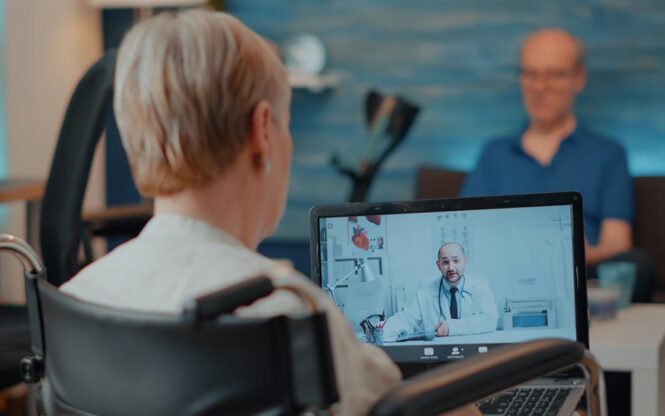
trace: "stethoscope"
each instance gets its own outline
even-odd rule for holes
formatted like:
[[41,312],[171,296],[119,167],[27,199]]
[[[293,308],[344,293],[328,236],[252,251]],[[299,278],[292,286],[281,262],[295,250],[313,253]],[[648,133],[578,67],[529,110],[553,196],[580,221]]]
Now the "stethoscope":
[[[443,319],[444,316],[443,311],[441,304],[441,297],[443,290],[443,281],[444,277],[442,276],[440,280],[439,288],[438,293],[438,305],[440,313],[440,317]],[[458,317],[461,317],[461,302],[458,302]],[[460,288],[460,292],[461,294],[461,290]],[[451,296],[453,296],[452,294],[451,292]]]

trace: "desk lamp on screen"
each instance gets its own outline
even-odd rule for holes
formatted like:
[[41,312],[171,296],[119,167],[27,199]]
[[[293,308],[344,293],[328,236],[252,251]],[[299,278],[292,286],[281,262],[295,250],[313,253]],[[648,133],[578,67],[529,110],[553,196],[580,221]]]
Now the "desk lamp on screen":
[[[373,272],[366,258],[356,258],[355,265],[351,271],[333,283],[325,286],[333,301],[336,305],[341,307],[335,298],[334,291],[340,284],[348,282],[348,293],[345,299],[342,309],[346,317],[352,326],[357,332],[361,330],[361,322],[371,316],[383,314],[384,307],[385,291],[383,280]],[[355,274],[359,275],[357,279],[349,279]]]

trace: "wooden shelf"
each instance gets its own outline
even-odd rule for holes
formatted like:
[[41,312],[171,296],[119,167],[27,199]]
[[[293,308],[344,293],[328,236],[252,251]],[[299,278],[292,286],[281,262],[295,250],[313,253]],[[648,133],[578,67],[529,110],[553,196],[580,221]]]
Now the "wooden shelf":
[[289,71],[288,75],[290,84],[293,89],[304,89],[314,93],[318,93],[335,88],[340,84],[340,75],[334,72],[321,74],[314,74],[297,71]]

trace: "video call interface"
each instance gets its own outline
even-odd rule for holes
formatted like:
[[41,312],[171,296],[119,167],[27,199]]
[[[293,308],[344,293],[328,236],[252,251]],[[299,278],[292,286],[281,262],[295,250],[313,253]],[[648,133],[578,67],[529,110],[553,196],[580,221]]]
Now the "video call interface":
[[552,206],[319,218],[321,286],[347,319],[360,341],[381,346],[396,362],[442,362],[484,353],[499,345],[549,337],[576,340],[574,275],[571,206]]

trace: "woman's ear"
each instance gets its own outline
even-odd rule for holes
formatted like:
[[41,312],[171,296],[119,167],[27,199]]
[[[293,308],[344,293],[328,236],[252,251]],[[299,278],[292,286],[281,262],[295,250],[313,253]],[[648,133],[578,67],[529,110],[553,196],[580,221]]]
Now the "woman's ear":
[[264,100],[260,100],[254,107],[251,113],[248,140],[249,149],[258,168],[263,168],[264,164],[268,161],[268,155],[270,148],[272,139],[270,126],[272,114],[272,109],[269,103]]

